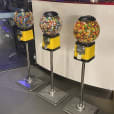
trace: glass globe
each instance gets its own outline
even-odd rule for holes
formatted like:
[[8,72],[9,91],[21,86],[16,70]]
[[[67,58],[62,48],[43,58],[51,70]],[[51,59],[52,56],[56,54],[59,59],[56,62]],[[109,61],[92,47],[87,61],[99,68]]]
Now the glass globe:
[[30,11],[26,11],[23,9],[19,9],[21,10],[17,10],[14,15],[14,21],[16,24],[18,28],[23,29],[28,29],[32,27],[33,23],[33,19],[32,12]]
[[82,43],[91,43],[95,41],[98,36],[100,32],[100,28],[98,22],[97,22],[95,17],[91,16],[83,16],[82,18],[81,16],[75,24],[74,27],[74,34],[77,40]]
[[55,35],[59,34],[60,31],[62,26],[62,23],[59,16],[57,15],[59,14],[53,11],[48,11],[50,12],[45,12],[41,18],[40,23],[40,27],[42,31],[45,35],[51,36],[55,36]]

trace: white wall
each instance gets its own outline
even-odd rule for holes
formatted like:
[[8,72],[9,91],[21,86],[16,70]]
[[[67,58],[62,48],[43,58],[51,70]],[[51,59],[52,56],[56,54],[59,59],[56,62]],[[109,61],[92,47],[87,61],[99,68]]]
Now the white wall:
[[74,48],[75,40],[73,34],[73,27],[75,22],[80,16],[89,15],[95,16],[101,28],[100,36],[99,37],[96,41],[96,58],[92,61],[91,62],[86,64],[86,72],[85,83],[94,86],[107,89],[114,90],[114,6],[108,5],[98,5],[82,4],[62,3],[51,2],[41,1],[33,1],[33,10],[35,29],[35,38],[37,59],[37,63],[47,69],[50,69],[50,56],[49,52],[42,49],[42,33],[40,28],[39,25],[40,18],[45,11],[57,11],[63,21],[63,25],[61,33],[61,49],[58,50],[54,52],[54,72],[61,75],[65,77],[76,81],[80,81],[81,73],[81,62],[78,61],[73,59],[74,55]]

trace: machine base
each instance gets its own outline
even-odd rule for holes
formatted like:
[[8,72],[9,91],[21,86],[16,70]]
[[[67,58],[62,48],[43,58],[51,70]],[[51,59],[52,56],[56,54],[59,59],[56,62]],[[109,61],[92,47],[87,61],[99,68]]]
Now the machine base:
[[79,99],[78,98],[74,98],[69,102],[71,103],[68,103],[64,109],[65,112],[69,114],[97,114],[98,110],[98,108],[97,107],[87,103],[88,102],[84,102],[85,108],[83,111],[78,111],[77,106],[79,102]]
[[23,87],[29,91],[33,91],[37,89],[39,87],[45,83],[43,81],[39,79],[34,77],[33,79],[32,77],[32,81],[33,82],[29,83],[28,82],[26,79],[17,81],[17,84],[21,85]]
[[[60,46],[60,35],[58,33],[57,35],[52,37],[48,36],[46,34],[44,35],[43,36],[42,48],[46,49],[47,50],[53,51],[59,48]],[[48,41],[47,42],[47,40],[48,40]]]
[[54,49],[48,49],[47,47],[47,49],[43,47],[42,48],[42,49],[50,51],[55,51],[59,49],[61,48],[59,47],[58,47]]
[[45,100],[52,104],[56,106],[57,105],[63,101],[64,101],[67,96],[68,98],[68,94],[65,92],[57,88],[55,88],[55,90],[54,95],[51,95],[50,93],[50,89],[51,91],[50,85],[48,86],[39,92],[38,95]]
[[79,59],[76,57],[73,58],[75,59],[83,62],[87,62],[87,63],[91,61],[95,58],[95,56],[90,59],[89,60]]

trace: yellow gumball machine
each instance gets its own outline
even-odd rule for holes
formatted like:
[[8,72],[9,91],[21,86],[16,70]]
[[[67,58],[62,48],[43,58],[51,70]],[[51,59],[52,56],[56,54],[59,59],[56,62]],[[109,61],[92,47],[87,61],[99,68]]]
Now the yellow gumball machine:
[[18,40],[24,42],[26,42],[34,39],[33,33],[33,29],[24,30],[18,29],[19,31],[17,35]]
[[95,56],[95,40],[99,34],[100,31],[99,26],[95,18],[91,16],[83,16],[85,17],[80,17],[79,19],[74,26],[74,36],[75,36],[77,40],[75,44],[75,47],[74,58],[81,61],[88,62],[92,60]]
[[62,23],[60,19],[60,18],[56,12],[52,11],[50,12],[45,12],[42,17],[40,21],[40,26],[43,33],[43,35],[42,48],[46,50],[52,51],[56,50],[60,48],[60,37],[59,33],[61,29]]
[[45,34],[43,36],[42,48],[46,50],[53,51],[54,51],[60,48],[60,35],[58,34],[53,36],[49,36]]
[[[64,111],[68,113],[69,114],[95,114],[97,111],[97,107],[92,105],[88,103],[83,100],[84,98],[83,99],[84,89],[84,83],[85,67],[85,63],[87,63],[91,61],[95,58],[95,41],[98,36],[100,32],[100,28],[98,22],[97,22],[95,17],[91,16],[82,16],[82,18],[81,16],[75,24],[74,27],[74,35],[76,39],[74,55],[74,59],[75,59],[82,62],[81,80],[81,88],[80,99],[76,98],[73,98],[70,102],[64,109]],[[78,104],[75,104],[76,103]]]
[[68,94],[63,91],[59,89],[54,86],[54,81],[53,64],[53,53],[54,51],[59,49],[60,47],[60,35],[59,33],[61,29],[62,25],[61,19],[60,18],[57,12],[53,11],[47,11],[49,12],[45,12],[41,18],[40,23],[40,27],[43,33],[42,48],[45,50],[50,51],[50,66],[51,74],[50,81],[50,85],[43,89],[39,92],[39,95],[47,101],[54,105],[57,105],[58,104],[65,99],[67,95]]
[[28,73],[25,79],[24,80],[20,80],[16,82],[25,88],[30,91],[33,91],[34,90],[42,84],[42,81],[38,79],[34,76],[31,75],[30,70],[30,61],[29,54],[28,43],[29,41],[34,39],[33,30],[33,18],[32,13],[31,11],[27,11],[23,9],[19,9],[15,12],[14,17],[14,21],[17,27],[17,37],[19,41],[24,42],[25,42],[26,47],[27,59],[27,73]]
[[24,9],[20,9],[15,12],[14,20],[18,29],[17,36],[18,40],[21,41],[26,42],[34,39],[32,25],[33,27],[33,19],[32,12],[30,11],[25,11]]
[[79,43],[81,42],[76,42],[75,46],[74,57],[76,59],[81,61],[88,62],[92,60],[93,58],[94,60],[95,54],[95,42],[89,44]]

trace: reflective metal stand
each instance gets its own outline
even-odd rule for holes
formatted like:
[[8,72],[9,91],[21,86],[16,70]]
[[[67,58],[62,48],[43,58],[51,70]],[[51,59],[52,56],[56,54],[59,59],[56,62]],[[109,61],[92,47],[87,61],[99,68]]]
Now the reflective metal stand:
[[54,85],[54,80],[53,67],[53,51],[51,51],[50,54],[50,63],[51,75],[51,80],[50,78],[51,82],[51,86],[50,95],[53,96],[54,96],[55,92]]
[[81,79],[81,92],[80,99],[78,98],[74,98],[70,101],[69,105],[68,103],[64,109],[65,112],[69,114],[96,114],[97,110],[97,107],[90,104],[86,102],[85,103],[83,99],[84,91],[84,83],[85,69],[85,62],[82,62],[82,66]]
[[27,73],[28,73],[27,77],[23,80],[21,80],[17,81],[17,83],[29,91],[33,91],[43,84],[43,81],[34,76],[31,75],[30,70],[30,60],[29,55],[28,42],[26,42],[26,46],[27,60]]
[[38,95],[42,97],[43,99],[56,106],[58,104],[64,100],[68,95],[67,93],[59,89],[54,86],[54,80],[53,65],[53,51],[50,51],[50,65],[51,73],[51,77],[50,82],[51,80],[51,85],[49,85],[38,93]]

